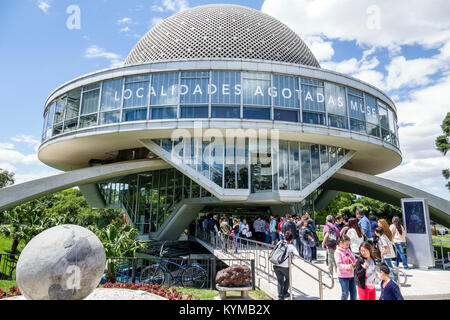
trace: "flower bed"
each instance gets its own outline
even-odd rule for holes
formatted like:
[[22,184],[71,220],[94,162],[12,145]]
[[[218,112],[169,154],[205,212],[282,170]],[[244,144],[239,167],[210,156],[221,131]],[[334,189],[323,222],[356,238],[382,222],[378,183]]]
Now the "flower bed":
[[0,288],[0,299],[7,298],[15,296],[21,295],[20,291],[18,287],[17,287],[14,286],[9,288],[9,292],[5,291],[4,290]]
[[121,283],[117,282],[115,283],[107,282],[101,287],[106,288],[122,288],[134,290],[142,290],[154,294],[161,296],[170,300],[201,300],[191,294],[186,295],[179,291],[177,291],[176,287],[169,288],[167,285],[162,286],[158,285],[144,284],[128,282],[129,283]]

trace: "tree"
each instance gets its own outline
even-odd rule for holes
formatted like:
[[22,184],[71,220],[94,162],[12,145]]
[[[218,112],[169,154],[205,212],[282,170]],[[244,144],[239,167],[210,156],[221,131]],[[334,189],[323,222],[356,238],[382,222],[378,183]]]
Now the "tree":
[[0,188],[6,187],[6,186],[14,184],[14,173],[0,168]]
[[337,215],[342,208],[352,205],[356,198],[356,196],[350,193],[338,192],[337,196],[323,209],[316,212],[316,223],[321,224],[325,224],[325,219],[328,214],[333,216]]
[[[444,134],[442,135],[437,137],[435,143],[437,150],[441,152],[444,156],[446,155],[450,147],[450,111],[446,116],[441,126],[442,129]],[[449,168],[442,170],[443,177],[447,180],[449,180],[450,175]],[[447,182],[446,186],[450,191],[450,182]]]

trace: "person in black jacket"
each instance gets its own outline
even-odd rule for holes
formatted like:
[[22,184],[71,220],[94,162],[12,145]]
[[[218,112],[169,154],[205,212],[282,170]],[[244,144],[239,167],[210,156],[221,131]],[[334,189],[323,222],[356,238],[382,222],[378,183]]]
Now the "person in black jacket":
[[293,237],[293,245],[297,248],[295,249],[299,250],[299,246],[298,242],[299,234],[297,228],[297,226],[295,222],[290,214],[286,214],[286,218],[285,221],[282,226],[282,230],[284,235],[286,235],[286,232],[289,231],[292,233]]

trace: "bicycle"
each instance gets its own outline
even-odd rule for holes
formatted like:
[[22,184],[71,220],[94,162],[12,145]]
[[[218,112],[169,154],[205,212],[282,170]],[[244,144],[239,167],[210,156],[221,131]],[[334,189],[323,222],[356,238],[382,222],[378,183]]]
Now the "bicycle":
[[[179,284],[180,282],[183,287],[204,288],[207,282],[207,273],[205,269],[198,264],[183,264],[190,257],[186,256],[181,256],[182,262],[179,264],[168,259],[161,259],[158,263],[150,265],[142,270],[140,277],[140,282],[145,284],[162,285],[168,280],[170,285]],[[163,249],[166,242],[164,242],[161,247],[159,256],[163,258],[165,251]],[[167,266],[171,265],[177,268],[176,272],[171,272]]]

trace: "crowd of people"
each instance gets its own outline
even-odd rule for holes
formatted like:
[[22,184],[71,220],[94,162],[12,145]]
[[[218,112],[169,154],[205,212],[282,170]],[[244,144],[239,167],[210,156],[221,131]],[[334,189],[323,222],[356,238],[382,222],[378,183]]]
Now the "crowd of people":
[[[218,235],[222,234],[229,235],[235,242],[238,238],[245,240],[249,239],[269,244],[276,245],[281,241],[287,243],[288,253],[302,258],[307,261],[311,262],[317,259],[317,247],[319,246],[326,251],[326,261],[329,272],[332,276],[336,275],[342,289],[341,300],[356,300],[357,296],[361,300],[376,300],[376,286],[380,285],[381,291],[380,300],[403,300],[396,282],[397,278],[393,262],[394,257],[396,268],[402,261],[404,269],[409,269],[405,255],[406,241],[406,232],[398,217],[394,217],[390,226],[385,219],[377,219],[373,216],[367,217],[364,210],[357,209],[354,217],[349,218],[345,216],[327,216],[325,225],[323,229],[323,239],[320,243],[318,235],[319,229],[308,212],[301,216],[287,214],[283,217],[272,215],[267,219],[259,216],[253,219],[220,217],[216,215],[204,218],[199,221],[199,227],[205,231],[209,231]],[[287,260],[273,267],[278,281],[278,299],[284,299],[288,297],[289,272]],[[233,248],[238,251],[237,244]]]

